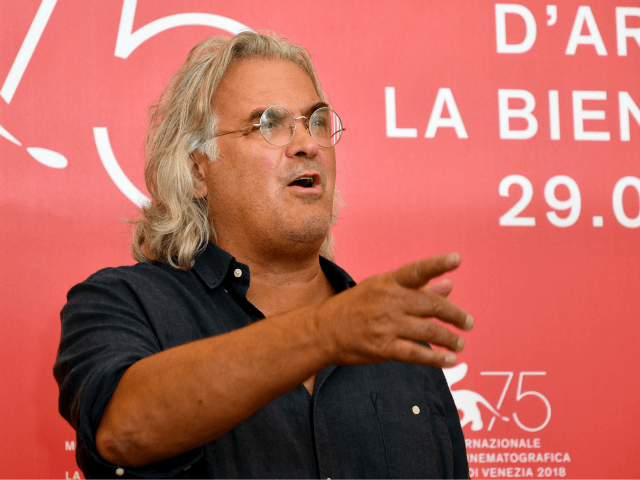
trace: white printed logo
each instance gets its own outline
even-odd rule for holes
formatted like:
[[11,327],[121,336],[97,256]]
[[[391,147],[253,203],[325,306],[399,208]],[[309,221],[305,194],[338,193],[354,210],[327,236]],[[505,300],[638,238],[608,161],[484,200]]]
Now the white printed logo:
[[[462,363],[452,368],[443,370],[457,408],[462,412],[461,425],[464,429],[467,424],[471,424],[471,431],[478,431],[483,428],[484,424],[479,406],[480,404],[487,408],[493,415],[488,426],[487,430],[492,430],[496,417],[506,422],[511,419],[498,413],[501,407],[514,374],[514,371],[484,371],[479,374],[483,376],[506,376],[507,379],[498,402],[495,408],[480,394],[474,391],[465,389],[453,390],[452,386],[464,378],[468,370],[467,363]],[[526,396],[533,396],[539,398],[546,407],[546,417],[541,425],[533,427],[526,426],[519,419],[515,411],[512,415],[514,422],[523,430],[531,432],[542,430],[549,422],[551,415],[551,406],[546,397],[537,391],[522,391],[522,384],[525,376],[537,376],[546,375],[546,372],[520,371],[516,395],[516,403]]]
[[[252,29],[230,18],[208,13],[184,13],[172,15],[155,20],[133,31],[137,0],[123,0],[122,12],[116,42],[114,56],[125,59],[142,44],[160,33],[175,27],[194,25],[211,26],[235,34]],[[7,76],[0,89],[0,97],[10,104],[56,5],[57,0],[42,0],[39,8]],[[139,191],[122,170],[113,152],[106,127],[94,127],[93,132],[97,151],[103,165],[109,176],[122,193],[135,204],[139,206],[148,201],[147,197]],[[67,159],[60,153],[40,147],[28,147],[27,152],[40,163],[49,167],[60,169],[68,165]],[[21,142],[0,124],[0,136],[21,147]]]
[[[458,409],[462,411],[461,428],[471,422],[471,430],[478,431],[483,428],[483,422],[478,404],[484,405],[494,416],[499,418],[505,421],[509,421],[508,417],[501,416],[493,406],[481,395],[476,392],[469,390],[451,390],[454,401]],[[466,363],[462,363],[452,368],[443,370],[449,387],[461,380],[465,377],[468,367]]]
[[[137,0],[124,0],[114,55],[123,59],[128,57],[135,49],[154,36],[162,32],[175,27],[191,25],[211,26],[235,34],[252,29],[236,21],[222,16],[206,13],[185,13],[168,16],[153,21],[133,32],[133,26]],[[111,147],[107,127],[93,127],[94,138],[99,155],[105,169],[115,184],[125,196],[135,204],[140,206],[149,200],[128,178],[119,165]]]
[[[56,4],[57,0],[43,0],[26,35],[0,91],[0,95],[8,105],[12,99],[32,56],[54,8]],[[36,147],[27,147],[27,152],[35,159],[42,164],[49,167],[58,169],[65,168],[68,164],[67,160],[62,154],[48,149]],[[0,136],[19,146],[23,144],[0,124]]]

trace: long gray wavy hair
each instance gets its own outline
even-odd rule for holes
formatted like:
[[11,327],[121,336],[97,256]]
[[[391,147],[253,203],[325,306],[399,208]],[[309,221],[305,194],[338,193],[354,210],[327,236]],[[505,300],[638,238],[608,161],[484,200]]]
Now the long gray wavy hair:
[[[195,189],[193,162],[189,155],[196,150],[214,162],[219,153],[214,138],[217,122],[216,114],[212,105],[212,98],[226,71],[237,60],[248,57],[275,58],[290,61],[301,68],[310,78],[320,99],[326,101],[309,54],[305,49],[274,34],[264,34],[253,32],[243,32],[233,37],[215,37],[207,39],[192,48],[183,64],[165,88],[158,102],[150,108],[146,147],[145,182],[151,197],[151,202],[143,206],[136,224],[131,250],[134,259],[143,262],[161,261],[184,270],[191,268],[198,253],[216,234],[209,220],[208,198],[199,198]],[[333,259],[333,239],[330,232],[321,247],[321,254]],[[332,224],[336,223],[340,199],[336,189]]]

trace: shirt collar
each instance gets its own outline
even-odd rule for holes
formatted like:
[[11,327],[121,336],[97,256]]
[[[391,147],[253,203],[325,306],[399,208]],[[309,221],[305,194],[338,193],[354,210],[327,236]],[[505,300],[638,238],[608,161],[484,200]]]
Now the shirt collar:
[[[242,280],[248,284],[250,277],[249,267],[235,260],[233,256],[213,243],[209,242],[206,247],[196,259],[193,270],[207,286],[211,289],[217,288],[229,274],[231,270],[240,269],[242,274]],[[343,269],[324,257],[320,256],[320,265],[327,278],[337,293],[352,287],[356,284],[354,280]]]
[[356,285],[356,283],[348,273],[331,261],[320,255],[320,265],[327,278],[337,293],[341,292]]
[[[224,279],[231,266],[236,263],[235,258],[227,252],[209,241],[206,247],[195,260],[193,270],[207,286],[211,289],[218,287]],[[245,267],[248,272],[248,267]]]

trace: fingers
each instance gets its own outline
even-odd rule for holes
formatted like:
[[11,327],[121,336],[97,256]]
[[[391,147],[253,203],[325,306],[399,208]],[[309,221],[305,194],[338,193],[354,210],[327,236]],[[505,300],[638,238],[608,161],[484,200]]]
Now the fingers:
[[[435,318],[461,329],[470,330],[473,326],[473,320],[469,314],[446,298],[453,288],[450,280],[434,280],[430,285],[426,283],[456,268],[462,260],[457,252],[446,255],[425,259],[406,265],[395,271],[368,279],[348,292],[336,296],[332,301],[331,313],[323,317],[333,319],[329,323],[332,354],[336,356],[338,364],[367,364],[376,361],[394,360],[443,367],[455,365],[457,358],[455,354],[464,348],[464,340],[446,326],[429,318]],[[420,343],[429,343],[443,347],[449,351],[433,350]],[[337,321],[348,313],[348,321]]]
[[460,352],[464,349],[465,343],[462,338],[439,323],[419,318],[411,317],[406,317],[398,331],[398,337],[417,342],[428,343],[441,346],[455,352]]
[[423,287],[430,279],[437,277],[458,267],[461,261],[459,253],[451,253],[449,254],[425,259],[408,264],[393,272],[391,274],[397,283],[404,287],[416,289]]
[[451,292],[453,288],[452,282],[448,279],[444,279],[432,284],[427,285],[422,289],[428,290],[443,296],[448,296]]
[[391,345],[393,357],[399,361],[409,363],[427,365],[441,367],[450,367],[456,364],[457,360],[457,356],[450,352],[434,350],[412,341],[404,339],[398,338]]
[[416,317],[434,317],[451,324],[463,330],[470,330],[474,324],[473,318],[467,312],[445,297],[426,289],[418,291],[410,290],[404,290],[403,300],[404,310],[406,314]]

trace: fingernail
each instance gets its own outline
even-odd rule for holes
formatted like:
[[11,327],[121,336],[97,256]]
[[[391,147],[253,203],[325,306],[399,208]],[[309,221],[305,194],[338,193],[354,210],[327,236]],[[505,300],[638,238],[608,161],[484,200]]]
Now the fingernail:
[[445,358],[445,365],[448,366],[453,366],[455,365],[457,361],[457,357],[454,355],[447,355]]
[[458,340],[457,345],[457,351],[459,352],[463,350],[465,346],[465,342],[463,338],[460,337]]
[[452,253],[448,255],[447,262],[448,267],[451,268],[460,264],[461,258],[459,254],[457,253]]
[[474,320],[471,315],[467,315],[466,320],[464,327],[467,330],[469,330],[473,328],[474,324]]

